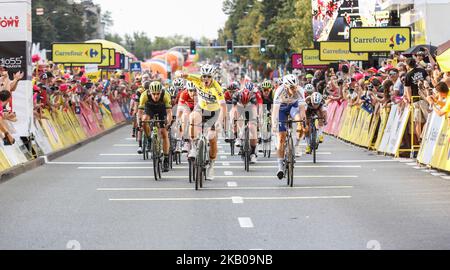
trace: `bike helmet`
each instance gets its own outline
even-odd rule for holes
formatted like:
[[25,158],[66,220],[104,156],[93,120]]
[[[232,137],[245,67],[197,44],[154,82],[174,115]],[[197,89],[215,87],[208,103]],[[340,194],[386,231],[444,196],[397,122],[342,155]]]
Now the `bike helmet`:
[[283,80],[283,84],[288,87],[294,86],[298,86],[299,82],[297,76],[296,76],[292,74],[287,74],[289,75],[284,76]]
[[187,90],[190,91],[195,91],[196,89],[195,84],[193,82],[189,81],[187,81],[186,86]]
[[250,101],[251,93],[249,89],[244,89],[241,94],[241,100],[240,100],[243,105],[245,105]]
[[318,105],[322,102],[323,98],[323,97],[320,93],[316,92],[314,92],[311,96],[311,101],[313,105]]
[[176,94],[176,90],[174,86],[170,86],[167,90],[167,92],[171,95],[169,96],[174,97]]
[[202,76],[207,75],[213,76],[215,70],[214,66],[207,64],[206,64],[202,66],[200,70],[200,73]]
[[162,92],[162,86],[160,82],[158,81],[154,81],[150,83],[150,92],[154,93],[161,92]]
[[306,94],[307,92],[310,96],[314,91],[314,86],[311,84],[306,84],[304,87]]
[[180,78],[176,78],[173,82],[173,86],[177,88],[184,88],[185,84],[184,79]]
[[254,87],[254,84],[250,81],[245,83],[245,88],[249,90],[250,91],[252,91]]
[[264,80],[262,83],[262,88],[266,89],[271,88],[273,87],[271,81],[267,80]]
[[149,81],[145,81],[143,85],[143,86],[145,90],[149,90],[151,82]]

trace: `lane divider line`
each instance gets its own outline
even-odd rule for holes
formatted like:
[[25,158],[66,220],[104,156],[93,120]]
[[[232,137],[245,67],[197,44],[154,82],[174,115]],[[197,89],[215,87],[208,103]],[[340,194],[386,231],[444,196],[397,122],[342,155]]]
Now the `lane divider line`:
[[224,175],[227,176],[232,176],[233,174],[233,172],[231,171],[224,171]]
[[227,186],[230,187],[237,187],[238,186],[236,182],[227,182]]
[[[320,186],[286,187],[238,187],[237,184],[235,186],[233,185],[226,187],[218,187],[214,188],[212,187],[208,188],[208,187],[202,189],[209,190],[283,190],[287,189],[291,190],[312,189],[352,189],[354,186]],[[140,188],[97,188],[97,191],[166,191],[187,190],[192,190],[192,187],[181,187],[159,188],[144,188],[138,187]],[[231,184],[236,182],[227,182]]]
[[[231,200],[231,197],[203,197],[201,198],[110,198],[109,201],[197,201],[218,200]],[[302,200],[323,199],[349,199],[353,196],[304,196],[302,197],[241,197],[245,200]]]
[[[355,175],[294,175],[294,178],[359,178],[359,176]],[[259,176],[240,176],[234,175],[232,176],[216,176],[217,179],[227,179],[231,178],[242,179],[246,178],[253,179],[257,178],[260,179],[277,179],[276,176],[269,175]],[[101,179],[154,179],[154,177],[152,176],[102,176]],[[188,178],[185,176],[164,176],[164,179],[179,179],[183,180]],[[154,167],[149,167],[152,168]]]
[[[112,170],[131,169],[135,170],[153,168],[152,166],[136,167],[129,166],[117,167],[119,166],[111,167],[102,167],[92,166],[88,167],[84,166],[81,166],[77,168],[83,170]],[[300,166],[295,166],[295,168],[361,168],[361,166],[356,165],[352,166],[332,165],[298,165]],[[216,166],[213,168],[220,169],[240,169],[244,167],[242,166]],[[275,165],[273,166],[252,166],[249,168],[258,169],[262,169],[277,168],[279,167]],[[173,167],[172,171],[173,170],[184,170],[190,168],[186,166],[179,166],[177,167]]]

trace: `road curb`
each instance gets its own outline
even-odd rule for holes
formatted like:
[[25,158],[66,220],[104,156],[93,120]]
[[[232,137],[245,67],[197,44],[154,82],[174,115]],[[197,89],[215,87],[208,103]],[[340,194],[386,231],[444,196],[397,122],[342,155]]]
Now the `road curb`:
[[104,136],[113,132],[129,123],[128,121],[124,121],[109,129],[101,133],[70,146],[49,154],[46,156],[41,156],[35,159],[22,164],[17,165],[2,172],[0,176],[0,184],[5,182],[23,173],[44,165],[46,161],[50,161],[60,157],[69,153],[79,148],[100,138]]

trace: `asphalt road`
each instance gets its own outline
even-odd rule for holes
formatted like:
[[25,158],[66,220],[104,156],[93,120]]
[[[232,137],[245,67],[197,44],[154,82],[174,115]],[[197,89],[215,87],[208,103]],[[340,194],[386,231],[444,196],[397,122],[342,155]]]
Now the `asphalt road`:
[[136,143],[130,136],[130,127],[124,127],[45,165],[0,184],[0,249],[205,249],[209,250],[292,249],[450,249],[450,183],[447,176],[418,167],[413,161],[386,157],[342,142],[329,136],[319,148],[318,163],[313,165],[310,154],[297,159],[294,188],[287,187],[286,182],[276,179],[276,159],[259,157],[258,164],[251,166],[249,173],[245,172],[240,158],[229,156],[229,146],[221,140],[219,157],[216,163],[216,179],[206,182],[205,189],[198,191],[188,181],[188,166],[183,155],[183,164],[177,165],[158,182],[152,178],[152,165],[136,154]]

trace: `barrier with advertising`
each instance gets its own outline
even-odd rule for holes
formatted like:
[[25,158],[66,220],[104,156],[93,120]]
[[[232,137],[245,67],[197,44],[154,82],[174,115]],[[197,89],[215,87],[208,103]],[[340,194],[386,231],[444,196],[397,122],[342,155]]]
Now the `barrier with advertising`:
[[[88,105],[81,102],[81,114],[76,114],[71,107],[58,111],[53,111],[43,110],[43,118],[39,120],[34,121],[31,129],[35,139],[33,147],[38,154],[45,155],[75,144],[104,131],[116,125],[125,121],[125,117],[120,105],[114,102],[111,104],[114,109],[114,114],[107,109],[101,103],[98,109],[98,112],[94,112]],[[0,171],[22,164],[33,158],[21,140],[19,136],[15,136],[16,143],[7,147],[0,142]],[[9,129],[14,130],[14,122]]]

